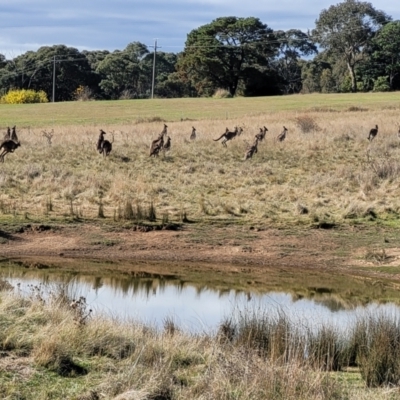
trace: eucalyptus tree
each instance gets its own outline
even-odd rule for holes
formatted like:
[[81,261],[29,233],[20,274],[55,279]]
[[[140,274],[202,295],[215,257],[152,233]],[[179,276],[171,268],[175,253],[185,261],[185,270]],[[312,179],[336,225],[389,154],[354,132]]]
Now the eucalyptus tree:
[[396,20],[388,23],[381,28],[377,33],[373,40],[372,59],[377,67],[374,68],[382,70],[382,75],[386,75],[391,89],[395,89],[395,79],[400,75],[400,21]]
[[79,85],[84,85],[90,81],[92,73],[90,66],[86,58],[78,49],[61,45],[44,46],[35,51],[29,51],[11,60],[7,63],[7,67],[10,85],[15,88],[41,90],[45,91],[48,97],[51,98],[54,89],[57,101],[71,100],[74,96],[74,92]]
[[[123,97],[141,97],[145,91],[150,89],[148,83],[150,79],[148,68],[143,71],[143,60],[149,53],[147,46],[139,42],[130,43],[123,51],[118,50],[106,55],[103,60],[98,63],[96,71],[102,78],[99,85],[107,97],[113,99],[117,99]],[[146,84],[143,88],[143,76],[146,76]]]
[[316,28],[312,30],[312,36],[314,40],[319,46],[338,58],[342,58],[346,63],[351,80],[351,88],[353,92],[357,91],[356,75],[355,68],[358,63],[362,61],[373,38],[378,30],[391,19],[387,14],[374,8],[371,3],[354,0],[345,0],[344,2],[331,6],[320,13],[319,17],[316,21]]
[[256,69],[262,73],[270,68],[270,61],[276,56],[279,45],[273,32],[267,25],[262,23],[258,18],[250,17],[246,18],[228,17],[221,17],[190,32],[187,37],[184,50],[177,64],[178,73],[193,85],[200,95],[209,95],[219,88],[226,89],[233,97],[241,83],[251,81],[252,72]]
[[291,29],[287,31],[275,31],[275,34],[279,43],[279,51],[277,59],[272,63],[279,76],[282,78],[282,84],[284,93],[297,93],[302,89],[301,68],[299,61],[302,57],[311,56],[318,53],[317,47],[312,41],[308,34],[296,29]]

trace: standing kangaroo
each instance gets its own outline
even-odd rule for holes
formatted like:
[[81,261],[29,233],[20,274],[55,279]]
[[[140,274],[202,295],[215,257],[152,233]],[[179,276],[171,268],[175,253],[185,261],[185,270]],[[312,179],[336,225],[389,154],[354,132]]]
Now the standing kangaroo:
[[108,141],[109,140],[104,139],[104,135],[107,133],[101,129],[100,132],[99,138],[97,144],[97,149],[101,155],[102,153],[104,157],[105,157],[109,155],[112,149],[112,144],[114,141],[114,135],[112,142]]
[[277,136],[277,140],[281,142],[285,140],[286,139],[286,135],[288,130],[284,125],[283,127],[283,131]]
[[253,155],[258,152],[258,150],[257,148],[259,139],[256,135],[256,138],[253,144],[254,145],[249,146],[246,151],[244,160],[245,159],[246,160],[250,158],[252,158]]
[[368,136],[368,140],[371,141],[377,136],[378,132],[378,125],[376,125],[375,128],[371,129]]
[[[164,148],[164,135],[166,135],[168,126],[165,123],[162,131],[159,135],[157,139],[153,140],[151,145],[150,152],[150,156],[158,156],[160,151]],[[169,145],[170,147],[170,142]]]
[[268,130],[265,126],[262,128],[260,128],[260,132],[256,135],[255,134],[255,138],[259,140],[260,141],[264,140],[265,138],[266,133]]
[[196,138],[196,130],[193,126],[192,128],[192,132],[190,136],[190,140],[195,140]]
[[226,142],[230,141],[231,140],[237,136],[239,131],[238,127],[235,127],[235,130],[230,132],[228,128],[227,127],[225,133],[223,133],[218,139],[214,139],[212,140],[217,141],[221,139],[222,138],[224,138],[222,142],[220,143],[226,147],[227,147]]

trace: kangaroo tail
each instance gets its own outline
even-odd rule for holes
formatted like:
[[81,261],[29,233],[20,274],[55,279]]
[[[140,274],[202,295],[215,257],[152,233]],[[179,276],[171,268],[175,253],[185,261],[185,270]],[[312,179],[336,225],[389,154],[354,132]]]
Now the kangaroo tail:
[[218,141],[219,140],[223,137],[224,137],[224,134],[222,135],[217,139],[213,139],[214,141]]

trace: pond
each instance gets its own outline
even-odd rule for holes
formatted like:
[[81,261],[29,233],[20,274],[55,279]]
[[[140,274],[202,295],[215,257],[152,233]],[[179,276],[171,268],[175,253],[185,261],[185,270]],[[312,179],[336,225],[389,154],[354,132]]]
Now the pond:
[[158,327],[162,326],[166,319],[171,319],[182,329],[193,332],[215,331],[223,320],[232,316],[236,312],[244,312],[261,310],[271,315],[286,314],[292,323],[314,326],[332,324],[344,330],[363,314],[382,312],[399,319],[400,308],[392,302],[383,303],[372,301],[365,304],[352,304],[342,299],[338,294],[322,289],[315,289],[311,297],[306,298],[293,292],[278,290],[269,290],[264,292],[248,290],[244,291],[228,288],[215,288],[211,285],[192,284],[173,277],[151,274],[137,277],[97,276],[80,274],[52,273],[45,270],[30,270],[22,268],[4,268],[0,269],[0,276],[14,286],[14,290],[28,296],[37,293],[45,296],[68,282],[68,290],[72,298],[84,297],[88,306],[94,315],[103,314],[114,318],[135,320]]

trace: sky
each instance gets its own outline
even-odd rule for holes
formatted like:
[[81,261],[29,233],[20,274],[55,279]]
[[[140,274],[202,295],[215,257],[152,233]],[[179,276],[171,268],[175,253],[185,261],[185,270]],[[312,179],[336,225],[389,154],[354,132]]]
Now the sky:
[[[0,53],[11,59],[30,50],[35,51],[42,46],[64,45],[82,50],[123,50],[130,42],[139,42],[148,46],[151,52],[156,40],[159,51],[177,53],[183,50],[188,33],[221,17],[234,16],[240,18],[255,17],[274,30],[300,29],[305,32],[315,27],[315,22],[321,11],[340,2],[325,0],[291,0],[0,0]],[[395,20],[400,19],[400,0],[377,0],[371,2],[376,9],[384,11]]]

